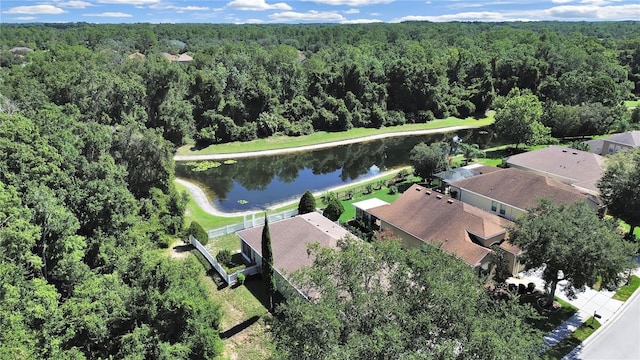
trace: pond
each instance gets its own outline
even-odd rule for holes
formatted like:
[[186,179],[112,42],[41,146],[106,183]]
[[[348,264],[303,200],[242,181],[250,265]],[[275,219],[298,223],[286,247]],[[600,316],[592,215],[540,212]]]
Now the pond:
[[205,170],[197,169],[197,162],[176,162],[176,176],[198,182],[210,196],[213,206],[223,212],[262,210],[279,203],[298,199],[307,190],[314,192],[327,190],[334,187],[373,177],[381,172],[409,165],[409,153],[415,145],[422,142],[429,143],[444,140],[450,141],[454,136],[458,136],[462,141],[471,144],[477,143],[483,148],[492,143],[493,133],[480,129],[458,131],[454,133],[398,137],[347,145],[308,152],[240,159],[236,161],[219,161],[212,167]]

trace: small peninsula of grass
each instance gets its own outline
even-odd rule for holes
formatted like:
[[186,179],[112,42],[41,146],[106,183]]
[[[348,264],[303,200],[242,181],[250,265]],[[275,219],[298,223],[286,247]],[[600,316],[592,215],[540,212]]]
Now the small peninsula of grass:
[[613,299],[618,300],[624,301],[628,300],[631,296],[640,286],[640,277],[633,275],[630,279],[628,284],[622,287],[617,291],[613,297]]
[[591,317],[571,334],[550,349],[544,354],[543,359],[561,359],[568,354],[590,336],[594,332],[602,325],[598,321]]
[[272,150],[290,148],[313,145],[360,138],[364,137],[396,132],[428,130],[443,128],[460,126],[471,127],[480,127],[492,124],[494,121],[494,112],[489,112],[486,118],[478,119],[472,118],[462,119],[451,117],[446,119],[430,121],[426,123],[384,127],[379,129],[373,128],[355,128],[347,131],[337,132],[328,132],[324,131],[318,132],[308,135],[296,137],[284,136],[277,136],[245,142],[236,142],[212,145],[203,149],[193,150],[194,144],[185,145],[177,149],[177,155],[197,155],[224,154]]

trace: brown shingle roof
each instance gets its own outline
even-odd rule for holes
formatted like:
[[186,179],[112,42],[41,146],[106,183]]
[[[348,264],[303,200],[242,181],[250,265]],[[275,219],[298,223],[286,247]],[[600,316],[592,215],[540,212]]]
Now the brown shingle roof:
[[507,159],[507,165],[535,171],[567,179],[567,183],[576,184],[580,183],[580,187],[596,192],[598,191],[596,184],[604,172],[604,157],[594,153],[556,146],[549,146],[549,147],[512,156]]
[[[269,224],[274,260],[274,268],[282,274],[288,274],[303,267],[312,265],[314,258],[307,253],[307,244],[318,242],[323,247],[337,248],[337,240],[352,235],[347,231],[316,212],[312,212]],[[261,256],[261,250],[262,232],[263,226],[237,232],[239,236]]]
[[515,168],[509,168],[498,171],[481,175],[471,178],[458,181],[451,185],[482,195],[486,197],[517,208],[525,210],[536,206],[539,198],[549,198],[557,204],[564,203],[572,203],[585,199],[585,195],[578,190],[572,187],[549,178],[526,171]]
[[429,195],[427,189],[414,185],[391,204],[371,209],[371,214],[421,240],[441,247],[441,249],[459,257],[472,266],[478,266],[481,261],[491,250],[473,242],[469,233],[485,238],[490,238],[506,231],[502,227],[511,222],[495,215],[456,200],[450,199],[434,192]]

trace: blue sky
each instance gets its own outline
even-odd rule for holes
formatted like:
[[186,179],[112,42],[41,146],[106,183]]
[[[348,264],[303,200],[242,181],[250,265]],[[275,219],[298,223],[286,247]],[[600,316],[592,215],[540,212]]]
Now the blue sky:
[[47,22],[130,23],[340,23],[397,22],[413,20],[440,21],[528,21],[551,20],[567,21],[640,20],[640,0],[557,0],[539,1],[517,0],[430,0],[299,0],[295,1],[281,0],[3,0],[0,4],[0,23]]

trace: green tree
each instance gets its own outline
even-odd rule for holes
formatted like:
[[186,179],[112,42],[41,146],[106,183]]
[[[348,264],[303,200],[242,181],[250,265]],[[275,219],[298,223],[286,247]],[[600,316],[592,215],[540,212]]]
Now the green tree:
[[542,142],[550,135],[550,129],[546,127],[540,122],[543,112],[541,103],[535,95],[531,94],[516,95],[507,100],[503,108],[498,110],[495,116],[495,124],[498,134],[508,140],[516,144],[516,148],[521,144],[532,145]]
[[189,227],[188,231],[188,235],[191,235],[195,237],[201,244],[206,245],[208,242],[209,238],[207,233],[200,224],[196,221],[192,221]]
[[300,200],[298,206],[298,214],[304,214],[309,213],[315,211],[316,207],[316,203],[315,198],[311,192],[307,190],[303,195]]
[[439,142],[428,145],[423,143],[418,144],[411,150],[409,160],[415,171],[415,174],[424,179],[428,179],[435,173],[449,169],[449,164],[447,160],[448,152],[448,146],[446,143]]
[[403,250],[398,241],[376,241],[368,243],[351,238],[338,240],[338,249],[322,248],[312,245],[309,251],[315,256],[314,265],[293,275],[292,280],[296,286],[309,294],[312,299],[292,298],[278,307],[274,320],[273,331],[278,352],[288,359],[395,359],[431,357],[471,359],[477,357],[478,349],[482,349],[482,357],[501,359],[516,358],[520,359],[535,358],[541,341],[540,337],[523,319],[531,314],[531,309],[523,307],[513,301],[495,302],[490,299],[476,275],[464,263],[432,246],[421,249]]
[[640,148],[636,148],[628,151],[620,151],[607,158],[605,172],[597,184],[601,193],[601,197],[607,208],[608,213],[624,221],[630,225],[630,230],[627,234],[627,239],[633,239],[635,230],[640,224],[640,198],[639,194],[640,190]]
[[550,200],[542,199],[537,206],[516,220],[514,225],[509,227],[510,241],[524,251],[521,260],[527,269],[544,266],[542,276],[550,293],[544,306],[550,307],[553,303],[556,289],[559,281],[563,280],[567,282],[564,286],[565,292],[569,297],[584,289],[584,285],[593,285],[600,276],[604,285],[616,285],[620,280],[620,274],[631,266],[630,262],[635,250],[629,243],[623,241],[616,228],[616,224],[612,221],[602,220],[581,201],[573,204],[556,206]]
[[333,193],[329,193],[330,195],[327,201],[327,205],[324,210],[323,213],[324,216],[332,221],[337,221],[344,212],[345,210],[343,205],[337,197]]
[[262,231],[261,251],[262,253],[262,265],[261,269],[262,273],[262,278],[265,284],[266,295],[268,300],[268,307],[269,311],[274,311],[273,297],[276,291],[277,292],[274,274],[274,260],[271,242],[271,238],[268,221],[268,218],[265,212],[265,224]]

